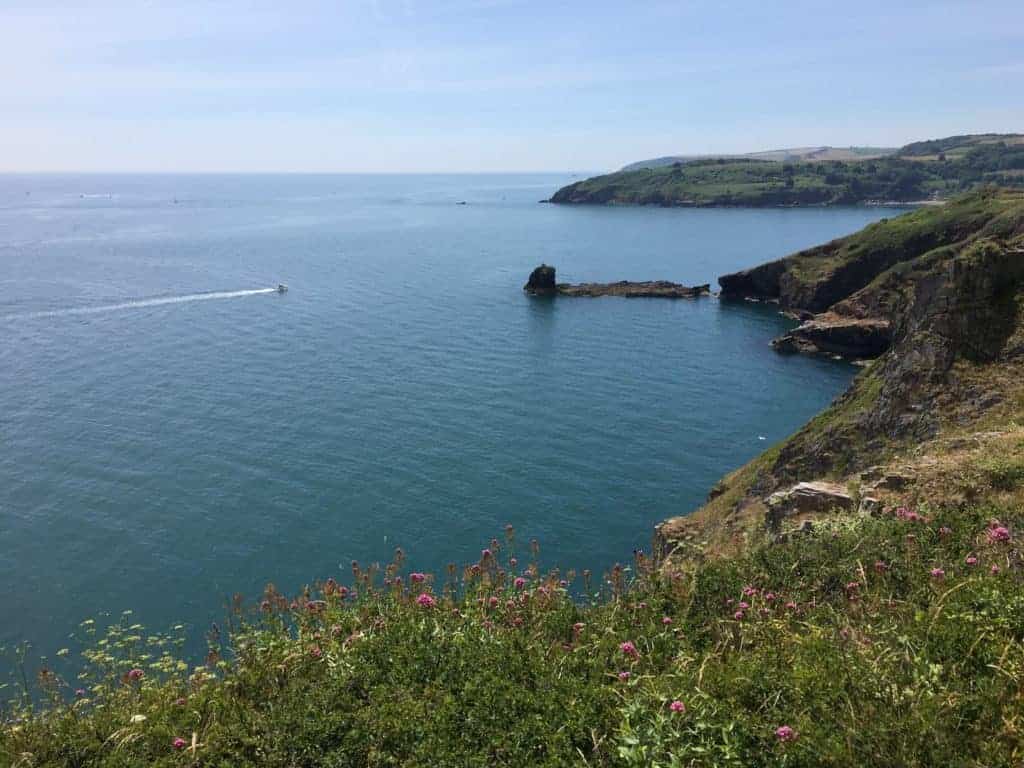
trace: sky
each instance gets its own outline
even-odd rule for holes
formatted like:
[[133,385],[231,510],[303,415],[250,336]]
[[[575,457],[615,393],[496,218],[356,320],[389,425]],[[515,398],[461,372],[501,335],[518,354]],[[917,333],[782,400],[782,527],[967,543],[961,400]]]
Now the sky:
[[1024,2],[969,2],[687,1],[364,0],[243,2],[212,0],[78,2],[74,0],[0,0],[0,171],[279,172],[390,172],[599,171],[666,154],[730,153],[799,146],[899,145],[915,140],[972,132],[1024,132]]

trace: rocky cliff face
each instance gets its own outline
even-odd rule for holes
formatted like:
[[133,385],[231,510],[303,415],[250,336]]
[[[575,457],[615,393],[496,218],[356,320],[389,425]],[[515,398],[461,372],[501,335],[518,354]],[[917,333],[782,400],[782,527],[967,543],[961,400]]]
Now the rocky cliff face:
[[[789,334],[793,344],[809,343],[824,351],[836,351],[836,345],[871,347],[878,357],[830,407],[786,441],[723,480],[706,506],[692,516],[670,519],[658,527],[657,540],[663,552],[699,552],[733,549],[752,537],[779,535],[784,516],[777,514],[778,499],[790,497],[798,484],[823,483],[875,490],[861,475],[869,469],[933,453],[936,462],[943,455],[942,440],[991,432],[993,425],[1012,423],[1024,414],[1024,194],[992,192],[968,197],[949,206],[966,218],[962,221],[948,211],[910,213],[910,220],[869,226],[871,240],[893,243],[901,258],[877,250],[867,262],[859,258],[865,233],[766,266],[759,276],[777,273],[783,263],[778,298],[789,306],[806,296],[837,295],[849,288],[849,275],[857,271],[846,263],[832,263],[814,273],[798,260],[853,251],[861,287],[831,304],[828,310]],[[752,279],[728,277],[720,281],[724,290]],[[895,237],[909,228],[915,232],[914,238]],[[811,289],[806,292],[792,289],[796,282]],[[830,278],[834,274],[848,275],[836,283]],[[922,242],[933,246],[922,253]],[[879,264],[891,264],[877,273]]]
[[987,191],[964,196],[940,208],[930,208],[872,225],[855,234],[752,269],[719,278],[723,297],[777,301],[783,309],[800,315],[806,322],[774,343],[780,351],[822,353],[869,359],[881,355],[895,339],[894,327],[905,310],[907,286],[941,270],[944,264],[977,241],[994,240],[1005,242],[1020,234],[1020,193]]

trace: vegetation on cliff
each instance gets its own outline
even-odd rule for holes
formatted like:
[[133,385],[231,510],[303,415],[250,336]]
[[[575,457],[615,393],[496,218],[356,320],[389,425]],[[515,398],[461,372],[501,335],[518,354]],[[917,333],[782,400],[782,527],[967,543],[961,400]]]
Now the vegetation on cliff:
[[784,162],[746,158],[699,158],[663,166],[625,170],[576,182],[557,191],[550,200],[555,203],[624,204],[679,206],[758,206],[852,204],[873,201],[915,201],[958,194],[981,185],[1024,186],[1024,134],[985,134],[950,138],[907,145],[892,155],[863,159]]
[[[400,556],[379,576],[355,566],[348,586],[329,580],[289,601],[270,588],[253,612],[238,606],[225,633],[211,635],[210,657],[198,668],[175,658],[173,639],[149,635],[128,619],[104,632],[83,625],[89,643],[81,679],[66,682],[44,669],[32,670],[46,704],[35,707],[30,690],[8,703],[0,729],[0,765],[19,766],[766,766],[1019,765],[1024,756],[1021,684],[1024,677],[1024,576],[1019,549],[1020,509],[983,504],[898,509],[878,517],[840,518],[795,541],[757,547],[688,575],[671,575],[643,556],[599,580],[549,572],[515,560],[513,538],[492,545],[459,579],[406,572]],[[1017,486],[1023,477],[1002,474],[999,482]]]

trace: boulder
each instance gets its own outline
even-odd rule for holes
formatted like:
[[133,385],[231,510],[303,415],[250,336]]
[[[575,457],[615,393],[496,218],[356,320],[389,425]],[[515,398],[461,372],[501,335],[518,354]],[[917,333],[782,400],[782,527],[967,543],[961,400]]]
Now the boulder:
[[855,501],[846,486],[823,481],[799,482],[787,490],[777,492],[768,497],[767,502],[768,509],[767,522],[771,529],[777,529],[782,519],[790,516],[809,513],[822,513],[836,511],[851,512],[855,510]]

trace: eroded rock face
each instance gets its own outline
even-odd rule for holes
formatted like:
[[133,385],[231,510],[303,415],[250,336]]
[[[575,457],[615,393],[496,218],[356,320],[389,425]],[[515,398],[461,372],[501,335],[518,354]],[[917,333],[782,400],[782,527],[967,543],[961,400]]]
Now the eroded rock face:
[[783,518],[797,514],[830,512],[836,510],[848,512],[854,511],[855,504],[854,499],[845,485],[821,481],[797,483],[789,489],[773,493],[767,500],[769,520],[769,527],[776,528]]
[[553,296],[557,293],[557,288],[555,280],[556,271],[554,267],[543,264],[531,272],[527,282],[524,286],[524,291],[532,295],[547,296]]
[[824,313],[804,322],[788,333],[773,340],[772,345],[778,352],[798,352],[806,354],[834,355],[856,359],[873,359],[883,354],[891,345],[891,325],[887,319],[871,318],[864,319],[839,316],[833,313]]

